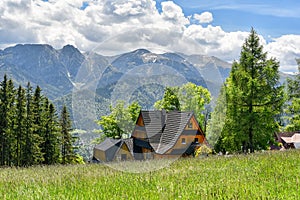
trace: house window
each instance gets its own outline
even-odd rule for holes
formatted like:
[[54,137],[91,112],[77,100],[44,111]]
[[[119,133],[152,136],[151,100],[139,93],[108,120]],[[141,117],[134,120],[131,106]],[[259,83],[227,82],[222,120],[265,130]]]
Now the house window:
[[121,160],[123,161],[127,160],[127,155],[125,154],[121,154]]
[[182,138],[181,142],[182,144],[186,144],[186,142],[185,138]]
[[198,138],[195,138],[194,141],[195,143],[199,143],[199,142]]
[[188,128],[191,129],[193,128],[193,126],[192,122],[189,122],[188,124]]

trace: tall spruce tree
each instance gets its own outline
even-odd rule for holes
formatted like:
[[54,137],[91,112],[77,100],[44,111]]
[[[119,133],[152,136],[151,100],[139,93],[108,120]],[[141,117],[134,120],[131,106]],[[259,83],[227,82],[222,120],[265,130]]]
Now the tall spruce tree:
[[280,111],[284,101],[283,87],[279,85],[279,71],[278,73],[279,63],[274,59],[267,59],[267,53],[263,52],[263,47],[259,42],[259,38],[254,29],[252,29],[249,36],[242,47],[241,55],[239,61],[233,63],[231,72],[229,77],[226,81],[226,86],[225,86],[227,102],[227,109],[225,125],[218,143],[220,148],[229,151],[237,151],[242,150],[246,152],[249,148],[251,153],[258,149],[266,149],[273,138],[274,132],[278,131],[278,125],[275,119],[275,117]]
[[61,148],[62,164],[74,163],[76,159],[76,155],[74,151],[73,144],[74,140],[71,134],[72,126],[69,113],[68,114],[67,107],[64,105],[61,112],[60,119],[60,123],[61,135],[62,139],[61,140]]
[[42,147],[42,151],[44,155],[44,164],[54,164],[59,162],[60,152],[60,148],[59,143],[60,137],[58,119],[54,105],[52,103],[51,104],[47,98],[44,99],[43,108],[43,116],[44,122],[43,120],[44,128],[44,138]]
[[32,125],[33,131],[31,136],[32,138],[32,154],[33,164],[42,164],[44,160],[42,148],[42,145],[44,141],[44,130],[42,114],[43,110],[42,109],[42,105],[43,97],[41,93],[41,87],[37,86],[34,92],[34,93],[32,101]]
[[41,94],[41,89],[38,85],[34,92],[29,82],[25,90],[21,85],[17,90],[14,87],[13,81],[8,79],[5,74],[3,81],[0,84],[0,160],[0,166],[29,166],[39,164],[54,164],[60,162],[60,152],[62,139],[64,142],[64,147],[66,154],[65,163],[81,162],[78,156],[73,153],[73,139],[69,131],[70,131],[71,123],[65,107],[62,114],[63,128],[66,134],[62,138],[61,136],[59,122],[55,107],[46,97]]
[[16,100],[16,109],[15,130],[14,128],[16,140],[15,157],[15,165],[18,166],[23,166],[25,161],[24,155],[24,151],[26,143],[25,132],[26,134],[26,102],[25,89],[20,86],[19,86],[17,91]]
[[33,145],[33,118],[32,107],[33,93],[33,89],[29,82],[28,83],[26,87],[26,92],[25,96],[26,100],[26,105],[25,124],[25,133],[24,131],[25,145],[23,151],[24,156],[23,157],[24,160],[22,162],[24,166],[28,166],[33,165],[33,150],[34,152]]
[[8,80],[6,75],[5,75],[3,80],[0,84],[0,130],[1,160],[0,165],[8,165],[8,166],[12,165],[12,148],[15,142],[13,132],[14,120],[13,122],[14,116],[14,109],[15,95],[15,91],[14,86],[12,80]]

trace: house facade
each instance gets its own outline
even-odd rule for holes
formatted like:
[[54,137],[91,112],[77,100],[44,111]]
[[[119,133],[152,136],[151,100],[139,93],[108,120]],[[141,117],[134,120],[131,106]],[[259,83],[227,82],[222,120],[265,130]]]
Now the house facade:
[[171,158],[181,156],[192,156],[196,148],[200,147],[203,143],[207,144],[204,133],[198,123],[193,112],[172,111],[168,112],[164,111],[141,111],[138,118],[131,137],[133,140],[133,150],[134,158],[138,160],[157,158]]
[[94,148],[94,159],[105,162],[125,160],[143,160],[150,159],[171,158],[193,156],[196,149],[203,145],[203,144],[208,145],[203,132],[193,112],[173,111],[166,112],[165,110],[160,111],[157,110],[153,111],[141,111],[138,118],[130,139],[123,139],[115,140],[107,138],[106,140]]

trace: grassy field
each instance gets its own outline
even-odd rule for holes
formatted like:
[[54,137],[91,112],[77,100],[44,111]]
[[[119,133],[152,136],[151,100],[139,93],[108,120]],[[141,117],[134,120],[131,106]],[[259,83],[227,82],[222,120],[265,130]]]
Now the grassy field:
[[[228,157],[218,157],[182,159],[176,161],[170,164],[170,166],[156,171],[150,171],[146,173],[130,173],[116,170],[105,165],[93,164],[86,165],[68,166],[35,167],[18,169],[10,168],[0,169],[0,199],[118,199],[273,199],[300,199],[300,151],[288,151],[284,152],[268,152],[251,155],[243,155]],[[121,163],[123,167],[132,168],[152,165],[156,166],[165,161],[142,162]]]

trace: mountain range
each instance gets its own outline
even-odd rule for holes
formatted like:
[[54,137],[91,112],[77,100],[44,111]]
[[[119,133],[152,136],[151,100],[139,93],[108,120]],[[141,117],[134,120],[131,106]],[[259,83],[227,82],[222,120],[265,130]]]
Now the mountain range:
[[[90,129],[96,127],[94,121],[101,116],[109,112],[109,105],[114,103],[119,99],[125,100],[125,102],[137,101],[142,105],[143,109],[151,109],[155,101],[162,98],[165,86],[176,86],[187,82],[191,82],[209,89],[214,99],[218,96],[219,90],[224,81],[229,75],[231,68],[231,64],[214,57],[202,55],[186,55],[182,53],[166,52],[168,53],[154,53],[146,49],[139,49],[119,55],[113,56],[105,56],[92,52],[83,53],[73,46],[67,45],[60,49],[54,49],[51,45],[35,44],[20,44],[0,51],[0,79],[6,74],[13,79],[15,83],[25,86],[29,82],[34,86],[38,85],[42,88],[45,95],[60,107],[63,103],[68,105],[73,114],[73,119],[77,128]],[[288,75],[282,74],[282,82]]]

